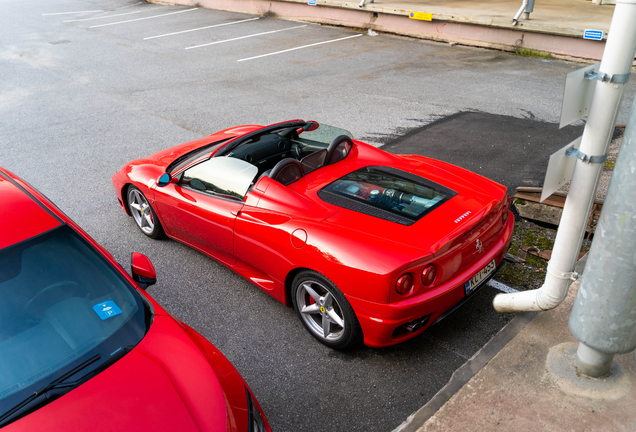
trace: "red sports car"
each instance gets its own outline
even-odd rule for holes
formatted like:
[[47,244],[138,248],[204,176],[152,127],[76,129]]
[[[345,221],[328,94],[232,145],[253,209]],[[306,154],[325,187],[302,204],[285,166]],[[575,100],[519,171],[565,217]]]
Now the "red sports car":
[[354,139],[349,132],[312,121],[293,120],[264,127],[251,125],[228,129],[129,163],[111,178],[120,204],[146,236],[157,238],[166,235],[194,248],[223,263],[289,307],[293,306],[306,329],[324,345],[342,350],[363,338],[366,345],[374,347],[389,346],[413,337],[465,301],[495,273],[509,245],[514,222],[509,209],[510,200],[505,187],[459,167],[425,157],[394,155]]
[[111,256],[44,196],[12,173],[0,168],[0,427],[5,432],[60,431],[249,431],[256,432],[271,431],[255,398],[238,372],[212,344],[182,322],[172,317],[141,289],[157,281],[155,271],[149,259],[143,255],[132,253],[132,279]]

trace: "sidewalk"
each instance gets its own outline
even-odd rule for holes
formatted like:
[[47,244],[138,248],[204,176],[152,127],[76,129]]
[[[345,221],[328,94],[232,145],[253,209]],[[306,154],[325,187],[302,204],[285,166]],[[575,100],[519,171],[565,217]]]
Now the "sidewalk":
[[[555,57],[600,60],[615,7],[614,5],[596,5],[588,0],[538,0],[528,21],[522,14],[516,26],[512,24],[512,20],[522,4],[522,0],[375,0],[374,4],[369,1],[363,7],[359,8],[359,1],[333,0],[316,0],[316,5],[309,5],[307,0],[149,0],[155,3],[195,6],[312,22],[401,35],[437,41],[511,51],[524,50]],[[603,41],[582,39],[586,29],[603,31]],[[425,19],[411,19],[411,12],[421,13],[413,16]]]
[[[540,313],[526,326],[497,354],[438,410],[433,413],[431,407],[424,406],[393,432],[474,431],[490,431],[494,430],[524,432],[529,431],[636,431],[636,352],[615,356],[612,368],[613,375],[607,381],[579,378],[574,385],[574,372],[557,361],[559,352],[565,350],[576,350],[578,343],[568,331],[568,321],[578,286],[577,281],[571,285],[567,299],[555,310]],[[572,382],[566,378],[568,374],[572,375]]]

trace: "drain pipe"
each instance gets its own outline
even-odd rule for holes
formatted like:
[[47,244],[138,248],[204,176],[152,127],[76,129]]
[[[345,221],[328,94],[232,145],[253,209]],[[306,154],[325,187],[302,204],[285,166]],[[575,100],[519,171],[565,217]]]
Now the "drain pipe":
[[613,131],[624,88],[629,76],[636,49],[636,0],[618,0],[611,24],[599,72],[588,78],[597,80],[587,122],[584,130],[580,147],[576,154],[577,159],[569,193],[566,200],[554,245],[551,259],[548,264],[546,278],[542,287],[538,289],[508,294],[498,294],[493,301],[494,309],[501,313],[550,310],[556,307],[565,299],[570,282],[579,276],[573,271],[586,229],[598,182],[607,150]]
[[528,0],[523,0],[523,2],[520,8],[514,17],[512,21],[512,25],[516,25],[521,15],[526,9],[526,8],[528,5]]

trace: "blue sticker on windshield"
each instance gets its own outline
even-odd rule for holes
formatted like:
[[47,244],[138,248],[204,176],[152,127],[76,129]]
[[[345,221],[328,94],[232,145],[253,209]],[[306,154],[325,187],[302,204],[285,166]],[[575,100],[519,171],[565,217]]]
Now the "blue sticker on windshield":
[[102,321],[122,313],[121,309],[112,301],[109,300],[98,304],[92,307]]

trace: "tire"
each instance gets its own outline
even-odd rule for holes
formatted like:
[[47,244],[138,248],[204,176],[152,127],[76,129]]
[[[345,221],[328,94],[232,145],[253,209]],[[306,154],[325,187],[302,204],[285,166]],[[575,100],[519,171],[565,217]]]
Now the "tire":
[[352,308],[342,293],[329,279],[314,271],[302,271],[293,279],[291,292],[293,305],[300,320],[311,335],[323,344],[334,349],[344,349],[349,348],[359,343],[362,337],[362,332],[358,321]]
[[154,210],[142,192],[136,186],[130,186],[127,191],[126,195],[128,208],[138,228],[147,236],[154,239],[158,239],[164,237],[165,233],[161,224]]

